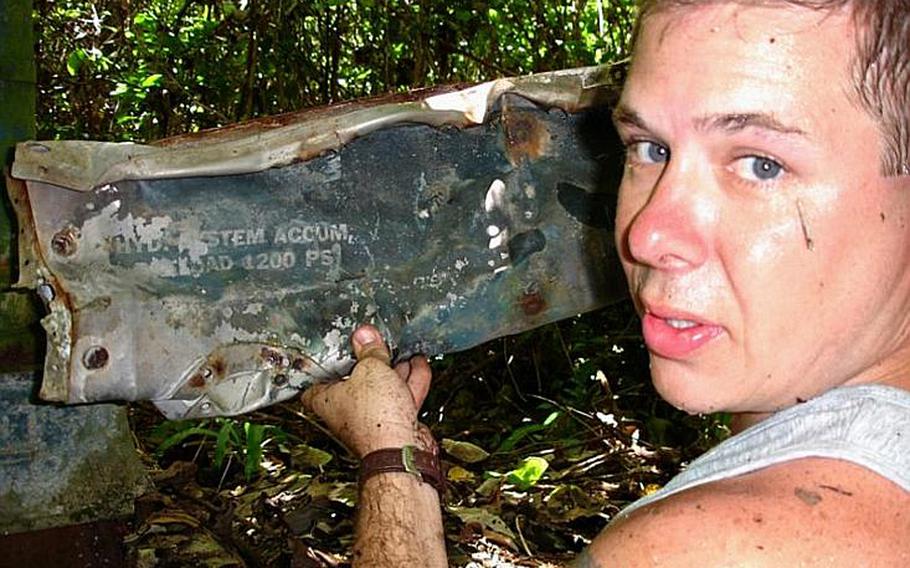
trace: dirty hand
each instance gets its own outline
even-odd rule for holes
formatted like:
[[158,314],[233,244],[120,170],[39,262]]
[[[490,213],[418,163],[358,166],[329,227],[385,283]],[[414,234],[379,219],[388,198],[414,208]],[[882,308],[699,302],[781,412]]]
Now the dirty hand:
[[302,397],[303,404],[325,421],[330,430],[359,457],[381,448],[397,448],[411,444],[425,446],[424,433],[419,433],[417,415],[430,386],[431,370],[425,357],[419,356],[398,364],[393,370],[390,366],[390,355],[381,335],[375,327],[366,325],[356,329],[352,337],[352,348],[358,361],[349,378],[332,384],[316,385],[305,391]]

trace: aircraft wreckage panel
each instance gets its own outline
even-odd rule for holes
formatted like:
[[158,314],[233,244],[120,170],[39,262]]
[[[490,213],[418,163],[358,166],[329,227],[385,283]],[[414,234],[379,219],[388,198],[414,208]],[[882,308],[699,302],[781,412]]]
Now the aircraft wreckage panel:
[[[603,170],[606,160],[619,161],[618,148],[609,141],[608,114],[603,110],[579,108],[567,111],[504,92],[492,102],[481,123],[453,126],[420,120],[393,121],[305,159],[245,173],[173,177],[130,175],[76,190],[56,184],[52,172],[18,190],[20,223],[33,233],[22,238],[22,282],[35,287],[48,304],[48,351],[42,397],[65,402],[149,399],[171,418],[238,414],[288,398],[315,381],[336,378],[351,369],[348,336],[361,321],[377,323],[402,357],[456,351],[599,307],[623,294],[612,244],[613,179]],[[54,155],[56,142],[20,146],[17,162],[25,154]],[[255,138],[236,138],[228,147],[255,143]],[[154,150],[180,154],[180,146]]]

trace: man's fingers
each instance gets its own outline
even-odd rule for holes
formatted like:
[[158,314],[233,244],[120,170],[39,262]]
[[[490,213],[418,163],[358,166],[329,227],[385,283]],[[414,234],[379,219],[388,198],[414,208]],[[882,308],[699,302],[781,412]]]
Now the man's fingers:
[[410,361],[410,373],[408,379],[408,386],[416,404],[419,409],[427,395],[429,390],[432,376],[431,368],[425,356],[421,355],[413,357]]
[[365,325],[357,328],[352,336],[352,345],[355,356],[359,362],[369,358],[377,359],[390,366],[391,361],[391,356],[380,333],[375,327],[369,325]]
[[402,361],[396,364],[394,368],[396,372],[401,379],[406,382],[408,381],[411,369],[409,361]]

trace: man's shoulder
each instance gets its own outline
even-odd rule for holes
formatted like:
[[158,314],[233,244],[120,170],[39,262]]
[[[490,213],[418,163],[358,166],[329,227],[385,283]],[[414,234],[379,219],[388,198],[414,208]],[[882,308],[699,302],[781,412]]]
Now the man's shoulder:
[[587,566],[641,565],[668,566],[722,566],[843,565],[908,566],[910,560],[910,494],[885,478],[852,463],[832,459],[808,458],[783,463],[738,477],[702,485],[668,497],[636,511],[614,523],[597,538],[588,553]]

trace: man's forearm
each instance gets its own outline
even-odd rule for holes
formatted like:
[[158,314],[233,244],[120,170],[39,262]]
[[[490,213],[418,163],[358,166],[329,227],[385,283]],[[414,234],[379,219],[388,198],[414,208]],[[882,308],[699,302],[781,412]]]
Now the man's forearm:
[[417,566],[432,568],[447,566],[443,525],[439,497],[435,489],[412,474],[403,472],[393,472],[373,475],[362,484],[353,553],[353,565],[358,567]]

